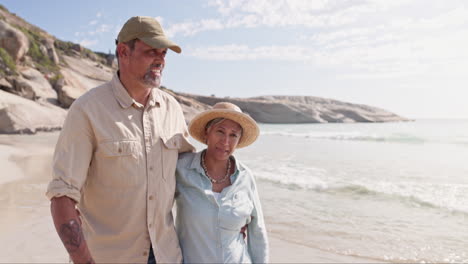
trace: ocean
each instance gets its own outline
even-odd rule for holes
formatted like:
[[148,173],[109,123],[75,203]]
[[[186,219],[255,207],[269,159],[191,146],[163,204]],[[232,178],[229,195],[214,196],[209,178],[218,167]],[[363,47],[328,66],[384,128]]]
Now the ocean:
[[270,235],[313,248],[342,255],[362,257],[372,262],[458,262],[468,263],[468,120],[417,120],[412,122],[335,124],[304,124],[284,125],[260,124],[261,135],[254,144],[244,149],[237,150],[236,154],[255,174]]
[[[269,236],[281,240],[313,253],[312,256],[344,256],[329,259],[332,263],[338,261],[375,263],[388,262],[425,263],[468,263],[468,147],[468,120],[417,120],[413,122],[389,123],[308,124],[279,125],[261,124],[261,135],[253,145],[236,151],[234,155],[252,170],[256,178]],[[33,135],[0,135],[0,163],[3,173],[0,178],[0,207],[2,214],[0,221],[0,259],[5,262],[39,263],[66,262],[68,257],[54,229],[50,215],[49,203],[44,194],[51,175],[50,161],[58,132]],[[313,262],[315,259],[304,259],[303,262]],[[289,250],[276,248],[276,252]],[[194,144],[200,149],[202,144]]]

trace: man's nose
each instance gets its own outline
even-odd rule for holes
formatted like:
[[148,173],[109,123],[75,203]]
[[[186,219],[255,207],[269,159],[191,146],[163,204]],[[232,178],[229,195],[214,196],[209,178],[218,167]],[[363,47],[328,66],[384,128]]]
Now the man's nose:
[[155,62],[164,64],[165,62],[165,54],[162,52],[158,52],[157,52],[155,57],[154,55],[154,60]]
[[165,60],[164,55],[160,54],[162,55],[158,54],[155,58],[154,60],[155,62],[164,64],[165,62]]

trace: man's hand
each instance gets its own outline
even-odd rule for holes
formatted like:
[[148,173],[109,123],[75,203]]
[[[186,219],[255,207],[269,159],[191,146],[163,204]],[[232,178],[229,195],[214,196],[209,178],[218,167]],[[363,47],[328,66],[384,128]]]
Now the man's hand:
[[[248,224],[245,225],[241,228],[240,233],[242,233],[244,240],[247,236],[247,230]],[[251,221],[252,221],[254,217],[252,215],[251,217]]]
[[244,240],[246,238],[247,234],[246,233],[248,225],[247,223],[246,225],[245,225],[241,228],[240,233],[242,233]]

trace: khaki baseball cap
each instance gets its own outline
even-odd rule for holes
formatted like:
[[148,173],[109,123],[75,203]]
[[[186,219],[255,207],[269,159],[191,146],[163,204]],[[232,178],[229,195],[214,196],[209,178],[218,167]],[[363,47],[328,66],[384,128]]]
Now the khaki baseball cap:
[[117,37],[116,43],[126,42],[135,39],[139,39],[148,45],[154,48],[168,48],[172,50],[177,53],[181,53],[181,48],[176,44],[167,38],[160,24],[157,20],[152,17],[142,16],[136,16],[132,17],[125,23]]

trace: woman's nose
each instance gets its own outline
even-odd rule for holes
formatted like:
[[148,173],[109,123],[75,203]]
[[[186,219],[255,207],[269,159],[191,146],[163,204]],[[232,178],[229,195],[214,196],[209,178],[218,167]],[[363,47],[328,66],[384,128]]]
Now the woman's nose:
[[229,137],[228,136],[224,136],[222,139],[223,144],[225,145],[229,145]]

